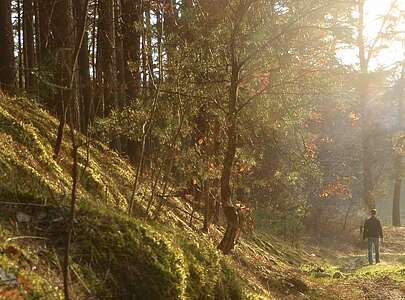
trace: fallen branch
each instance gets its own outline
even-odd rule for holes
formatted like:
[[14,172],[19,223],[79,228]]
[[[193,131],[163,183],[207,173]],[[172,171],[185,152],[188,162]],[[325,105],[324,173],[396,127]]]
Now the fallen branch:
[[49,240],[49,239],[45,237],[31,236],[17,236],[15,237],[8,238],[4,241],[6,242],[13,241],[11,240],[26,239],[36,239],[45,240]]

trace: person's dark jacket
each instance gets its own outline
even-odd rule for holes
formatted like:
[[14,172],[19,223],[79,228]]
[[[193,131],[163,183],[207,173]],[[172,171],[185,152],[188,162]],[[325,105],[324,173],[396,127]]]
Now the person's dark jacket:
[[375,216],[371,216],[366,220],[364,224],[363,239],[370,238],[383,238],[383,233],[381,223]]

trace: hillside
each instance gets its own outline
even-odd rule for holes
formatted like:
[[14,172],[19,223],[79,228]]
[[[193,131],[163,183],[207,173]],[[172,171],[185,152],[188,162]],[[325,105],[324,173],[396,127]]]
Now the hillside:
[[[255,233],[243,237],[232,255],[225,257],[215,249],[223,229],[218,227],[205,234],[199,231],[202,225],[198,213],[191,225],[184,220],[190,207],[178,198],[171,199],[182,210],[168,208],[158,220],[148,221],[141,217],[145,207],[145,199],[149,192],[145,185],[137,196],[137,216],[130,218],[126,215],[127,200],[130,196],[134,171],[129,162],[101,143],[94,142],[88,147],[79,148],[79,163],[78,212],[75,222],[71,260],[72,282],[76,299],[402,299],[405,279],[404,256],[398,253],[405,245],[405,234],[404,230],[389,235],[382,265],[375,267],[363,267],[365,259],[355,247],[347,247],[344,254],[333,248],[327,250],[303,245],[297,248],[274,237]],[[26,99],[0,96],[0,203],[1,207],[0,226],[0,299],[62,299],[61,260],[63,252],[64,219],[67,214],[71,181],[69,173],[71,165],[69,139],[65,139],[59,161],[52,160],[52,151],[58,122],[38,105]],[[363,281],[368,278],[372,286]]]

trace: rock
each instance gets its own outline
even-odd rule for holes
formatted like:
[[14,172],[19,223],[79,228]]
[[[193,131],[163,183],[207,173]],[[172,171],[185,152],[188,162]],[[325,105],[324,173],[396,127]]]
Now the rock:
[[48,215],[45,211],[41,211],[37,213],[36,218],[38,220],[44,220]]
[[31,222],[31,216],[23,212],[17,212],[16,217],[17,221],[21,223],[27,223]]
[[17,285],[17,281],[16,276],[15,274],[11,272],[7,272],[2,268],[0,266],[0,286],[4,285],[11,286],[15,286]]
[[332,277],[335,279],[343,278],[344,277],[342,273],[338,271],[339,272],[335,272]]
[[309,291],[309,288],[307,284],[302,280],[296,277],[291,277],[286,280],[289,284],[291,284],[293,288],[293,289],[299,292],[304,294]]

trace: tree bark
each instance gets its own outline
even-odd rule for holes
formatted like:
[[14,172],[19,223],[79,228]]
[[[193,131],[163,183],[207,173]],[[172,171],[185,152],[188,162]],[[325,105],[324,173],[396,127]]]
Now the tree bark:
[[116,90],[116,82],[113,81],[115,69],[114,62],[114,48],[115,42],[113,20],[113,0],[98,1],[99,19],[98,25],[97,54],[97,68],[99,69],[98,76],[98,86],[103,99],[102,112],[103,116],[108,115],[115,106],[114,94]]
[[235,206],[232,205],[231,198],[231,189],[230,184],[232,169],[237,147],[237,103],[239,84],[239,76],[240,68],[236,59],[235,38],[235,34],[233,34],[230,50],[232,66],[231,67],[231,83],[229,92],[228,107],[228,112],[226,128],[226,133],[228,140],[227,148],[226,148],[221,177],[221,202],[226,220],[227,226],[224,236],[217,248],[225,254],[229,254],[233,248],[240,233],[240,222],[238,212]]
[[213,199],[210,194],[210,187],[209,180],[205,180],[204,184],[203,185],[203,190],[202,195],[204,202],[204,218],[202,231],[206,233],[210,232],[209,231],[209,228],[212,221],[212,218],[214,214],[214,203]]
[[132,100],[140,96],[140,92],[141,81],[140,70],[140,39],[142,31],[139,28],[142,21],[141,1],[127,0],[122,0],[123,10],[123,43],[125,67],[126,91],[127,96]]
[[22,49],[22,36],[21,32],[23,31],[22,24],[22,9],[21,0],[17,0],[17,34],[18,46],[17,44],[18,50],[18,72],[17,70],[18,76],[18,87],[21,91],[22,90],[24,89],[23,70],[23,65],[22,58],[23,60]]
[[[174,0],[165,0],[164,3],[165,10],[164,11],[164,26],[165,44],[165,48],[167,64],[170,66],[172,59],[174,55],[176,46],[175,43],[175,38],[177,19],[177,15],[176,4]],[[171,76],[171,72],[169,69],[168,74],[169,79]]]
[[401,225],[400,210],[401,190],[401,181],[402,181],[400,172],[401,172],[401,169],[399,169],[402,165],[401,161],[401,157],[397,158],[395,169],[396,167],[396,173],[395,178],[393,199],[392,216],[392,225],[395,227],[400,227]]
[[[401,195],[402,173],[402,154],[397,152],[394,155],[394,168],[395,176],[392,213],[392,225],[396,227],[401,227],[401,216],[400,209]],[[402,115],[404,110],[403,103],[404,92],[405,84],[405,60],[402,67],[401,77],[398,86],[397,94],[398,108],[398,125],[400,130],[402,130],[403,124],[403,119]]]
[[33,86],[34,82],[32,72],[33,72],[33,68],[35,64],[34,43],[34,23],[33,25],[34,8],[32,0],[23,0],[23,40],[24,38],[23,46],[24,68],[25,90],[28,92],[32,92],[34,87]]
[[56,64],[55,69],[55,76],[56,82],[59,87],[55,95],[54,102],[59,119],[59,123],[56,140],[54,148],[54,158],[57,159],[59,155],[63,139],[64,129],[66,122],[66,118],[68,106],[66,105],[69,97],[72,60],[75,42],[72,20],[72,8],[70,0],[64,0],[55,2],[52,19],[51,18],[52,42],[52,49],[54,49],[55,60]]
[[77,27],[86,29],[81,33],[78,34],[77,38],[78,40],[82,39],[81,34],[84,34],[79,53],[78,62],[79,83],[80,105],[80,109],[83,113],[80,120],[81,126],[80,126],[83,132],[87,132],[89,124],[92,120],[91,115],[91,109],[93,100],[92,85],[90,74],[90,68],[88,43],[89,41],[86,21],[87,7],[87,0],[76,0],[74,2]]
[[13,34],[11,18],[11,0],[2,0],[0,3],[0,64],[0,88],[8,91],[12,91],[15,86],[15,66],[14,49]]

